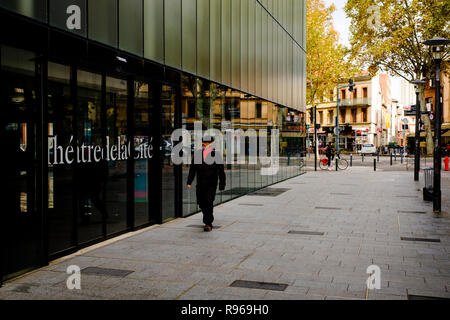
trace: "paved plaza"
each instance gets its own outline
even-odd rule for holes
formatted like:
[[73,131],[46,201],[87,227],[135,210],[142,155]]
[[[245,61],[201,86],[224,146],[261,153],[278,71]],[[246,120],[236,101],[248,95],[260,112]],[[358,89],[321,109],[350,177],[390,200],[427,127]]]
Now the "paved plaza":
[[[450,219],[450,174],[443,171],[443,215],[432,214],[432,204],[422,200],[423,175],[420,182],[414,183],[412,171],[379,170],[375,173],[371,167],[355,166],[345,171],[309,171],[303,175],[270,187],[285,191],[277,196],[273,194],[248,195],[221,205],[215,210],[217,228],[210,233],[203,233],[200,214],[180,219],[121,237],[85,250],[5,284],[0,290],[0,299],[195,299],[206,300],[275,299],[290,300],[367,299],[450,298]],[[76,265],[81,268],[81,290],[67,290],[67,266]],[[381,269],[381,290],[368,290],[366,269],[375,264]],[[248,288],[231,286],[237,280],[252,281],[285,285],[280,291],[276,285]]]

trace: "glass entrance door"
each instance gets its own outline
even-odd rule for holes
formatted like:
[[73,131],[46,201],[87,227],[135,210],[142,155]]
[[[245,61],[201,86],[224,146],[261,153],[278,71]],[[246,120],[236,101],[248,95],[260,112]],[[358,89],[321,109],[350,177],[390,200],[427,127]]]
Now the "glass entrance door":
[[38,92],[39,84],[37,73],[38,68],[35,53],[6,46],[1,46],[1,95],[0,106],[2,111],[1,122],[1,134],[3,146],[2,155],[2,161],[3,177],[6,177],[4,199],[2,203],[2,232],[1,239],[3,248],[2,253],[2,274],[7,278],[30,268],[38,266],[41,253],[41,214],[36,194],[37,169],[38,165],[36,146],[36,127],[39,102]]
[[163,85],[161,93],[161,131],[160,152],[160,156],[162,175],[162,222],[175,218],[175,168],[172,162],[171,157],[173,146],[173,142],[171,139],[171,135],[175,128],[175,114],[176,92],[171,86]]

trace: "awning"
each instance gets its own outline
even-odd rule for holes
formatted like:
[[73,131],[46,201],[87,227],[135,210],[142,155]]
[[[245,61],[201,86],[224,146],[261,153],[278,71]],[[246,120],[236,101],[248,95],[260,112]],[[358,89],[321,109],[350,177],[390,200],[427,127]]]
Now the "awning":
[[450,131],[448,131],[441,136],[443,137],[450,137]]

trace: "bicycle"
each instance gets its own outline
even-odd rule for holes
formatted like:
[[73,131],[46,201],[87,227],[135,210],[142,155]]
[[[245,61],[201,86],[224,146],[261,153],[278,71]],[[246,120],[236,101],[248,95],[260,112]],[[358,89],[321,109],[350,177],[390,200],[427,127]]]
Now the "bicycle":
[[[338,169],[341,170],[345,170],[347,169],[349,165],[347,160],[343,159],[341,159],[339,155],[336,156],[338,164]],[[322,158],[324,159],[320,159],[319,166],[322,170],[329,170],[327,169],[333,166],[328,166],[328,158]]]

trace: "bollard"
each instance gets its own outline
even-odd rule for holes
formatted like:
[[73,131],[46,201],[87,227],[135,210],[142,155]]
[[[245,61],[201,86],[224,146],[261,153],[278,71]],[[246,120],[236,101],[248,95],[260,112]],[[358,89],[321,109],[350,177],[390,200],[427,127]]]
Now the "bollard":
[[377,169],[377,162],[375,158],[374,160],[374,171],[378,170]]
[[377,162],[381,161],[380,160],[380,155],[378,151],[377,156]]
[[393,156],[391,152],[390,157],[390,164],[392,167],[393,163]]
[[352,163],[353,157],[351,153],[350,158],[350,167],[352,167]]
[[394,157],[396,163],[397,160],[397,154],[395,152]]
[[402,153],[401,158],[401,164],[403,164],[404,160],[404,156]]
[[364,162],[364,154],[362,154],[362,162]]
[[338,159],[335,159],[336,165],[336,171],[338,171]]

